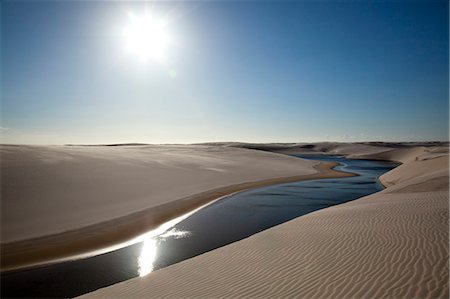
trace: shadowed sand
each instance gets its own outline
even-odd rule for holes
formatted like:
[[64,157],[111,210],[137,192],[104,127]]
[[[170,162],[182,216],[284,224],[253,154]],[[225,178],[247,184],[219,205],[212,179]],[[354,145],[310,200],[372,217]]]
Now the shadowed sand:
[[[324,298],[448,298],[448,202],[448,146],[414,146],[404,147],[361,145],[333,145],[327,150],[306,150],[316,153],[337,153],[350,155],[356,158],[387,159],[402,162],[401,166],[383,175],[380,179],[388,188],[378,193],[350,202],[311,213],[254,235],[248,238],[154,272],[145,277],[133,279],[84,295],[83,298],[151,297],[164,298],[237,298],[254,297],[279,298],[283,297]],[[293,148],[281,150],[294,152]]]
[[208,203],[222,196],[243,190],[272,184],[309,179],[352,175],[331,170],[333,164],[319,163],[272,153],[237,148],[206,146],[118,146],[114,147],[98,146],[5,146],[1,146],[2,185],[2,239],[1,254],[3,271],[58,260],[124,242],[157,227],[167,221]]

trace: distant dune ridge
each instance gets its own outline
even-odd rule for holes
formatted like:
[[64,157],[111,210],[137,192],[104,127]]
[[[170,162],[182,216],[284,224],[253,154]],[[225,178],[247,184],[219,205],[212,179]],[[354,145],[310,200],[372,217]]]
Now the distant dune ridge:
[[[419,144],[347,144],[326,143],[322,144],[282,145],[258,145],[264,150],[294,153],[328,153],[346,155],[354,158],[402,161],[402,165],[382,176],[380,181],[388,187],[381,192],[350,202],[311,213],[254,235],[248,238],[154,272],[143,278],[133,279],[81,296],[85,298],[147,297],[158,298],[240,298],[253,297],[278,298],[291,297],[314,298],[448,298],[449,211],[448,176],[448,144],[433,143]],[[260,149],[256,145],[237,144],[213,144],[217,146]]]

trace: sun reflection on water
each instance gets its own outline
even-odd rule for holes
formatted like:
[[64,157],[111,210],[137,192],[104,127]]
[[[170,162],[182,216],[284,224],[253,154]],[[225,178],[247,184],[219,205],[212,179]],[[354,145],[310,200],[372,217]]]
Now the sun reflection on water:
[[164,239],[170,237],[177,239],[185,237],[191,234],[191,232],[187,231],[181,231],[174,228],[172,229],[167,231],[160,235],[159,234],[159,238],[163,238]]
[[158,240],[163,240],[170,237],[175,239],[182,238],[191,234],[187,231],[180,231],[173,228],[154,238],[149,238],[144,241],[142,246],[141,253],[138,259],[138,268],[139,276],[142,277],[152,272],[154,268],[154,264],[156,257],[158,245]]
[[155,239],[149,238],[151,239],[148,239],[143,242],[143,246],[138,260],[139,272],[139,276],[142,277],[152,272],[153,268],[153,263],[155,259],[156,255],[157,247],[157,242]]
[[[170,237],[177,239],[178,238],[182,238],[191,234],[190,232],[186,231],[180,231],[174,228],[174,226],[204,207],[212,203],[212,202],[192,210],[187,213],[180,216],[164,223],[156,229],[149,232],[141,235],[127,242],[123,243],[121,247],[139,242],[143,242],[143,246],[140,255],[138,259],[138,270],[140,277],[142,277],[152,272],[154,268],[153,264],[154,264],[156,258],[158,241]],[[216,199],[215,201],[218,201],[227,196],[223,196]]]

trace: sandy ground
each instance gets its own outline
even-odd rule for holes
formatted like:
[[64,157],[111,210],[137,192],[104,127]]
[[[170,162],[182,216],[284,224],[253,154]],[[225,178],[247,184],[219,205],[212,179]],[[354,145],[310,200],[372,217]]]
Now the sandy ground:
[[139,297],[176,298],[240,298],[251,297],[282,298],[286,297],[323,298],[448,298],[449,211],[448,176],[448,148],[440,146],[394,147],[362,145],[340,147],[333,145],[329,150],[361,158],[390,159],[402,162],[401,166],[384,175],[380,180],[389,187],[378,193],[344,204],[324,209],[290,221],[229,245],[157,271],[145,277],[133,279],[87,294],[82,298],[135,298]]
[[313,178],[341,175],[318,163],[273,153],[228,147],[186,145],[159,146],[22,146],[2,145],[1,150],[1,199],[1,243],[2,271],[49,261],[101,248],[123,242],[148,231],[169,220],[201,206],[226,194],[263,185]]

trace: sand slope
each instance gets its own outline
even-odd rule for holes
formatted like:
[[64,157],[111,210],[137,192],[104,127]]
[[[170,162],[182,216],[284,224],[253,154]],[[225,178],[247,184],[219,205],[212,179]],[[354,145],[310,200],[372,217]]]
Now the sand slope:
[[381,176],[380,179],[384,186],[390,187],[389,192],[396,190],[411,191],[437,191],[448,190],[448,183],[449,161],[448,148],[442,147],[434,147],[430,148],[422,147],[412,147],[414,148],[394,149],[373,154],[363,154],[351,155],[351,157],[356,158],[386,160],[398,161],[404,164]]
[[267,230],[240,241],[157,271],[143,278],[137,278],[87,294],[83,298],[147,297],[168,298],[204,297],[215,298],[278,298],[283,297],[330,298],[448,298],[448,215],[449,191],[435,191],[435,182],[429,178],[447,181],[446,188],[442,183],[440,189],[448,190],[448,153],[436,158],[433,152],[420,148],[407,150],[390,148],[400,161],[406,161],[401,167],[386,175],[386,181],[393,185],[379,193],[351,202],[312,213]]
[[120,217],[138,211],[160,205],[215,188],[250,181],[309,174],[317,172],[313,167],[316,163],[275,154],[243,149],[191,146],[135,146],[131,147],[79,146],[1,146],[2,194],[2,243],[57,233]]

